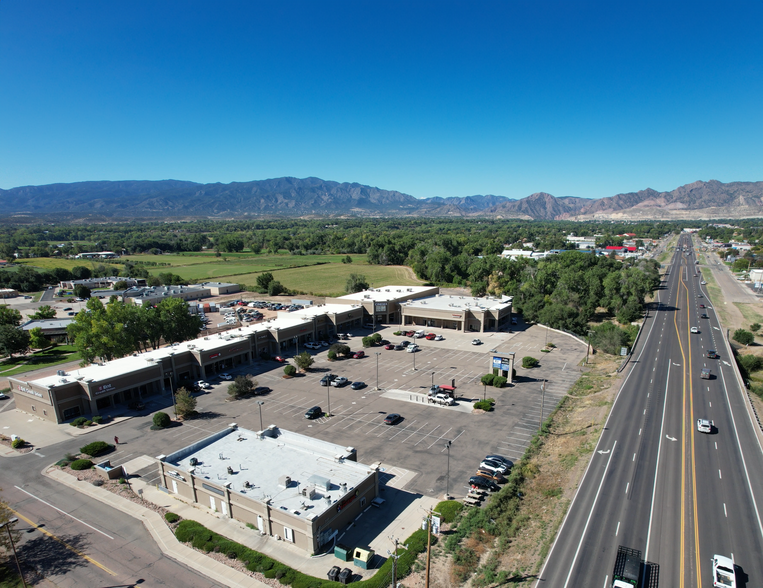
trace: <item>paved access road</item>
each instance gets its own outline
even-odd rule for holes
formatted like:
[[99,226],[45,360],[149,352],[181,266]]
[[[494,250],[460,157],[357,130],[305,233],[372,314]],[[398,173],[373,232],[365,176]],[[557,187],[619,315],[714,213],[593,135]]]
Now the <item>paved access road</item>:
[[[691,247],[689,238],[682,235],[663,288],[659,292],[659,307],[647,319],[628,375],[618,395],[591,462],[539,578],[537,586],[611,586],[613,568],[618,544],[640,550],[647,562],[644,586],[683,587],[712,586],[711,558],[715,553],[734,557],[737,567],[737,586],[763,586],[763,527],[760,514],[763,503],[763,453],[745,406],[745,398],[732,369],[715,313],[701,288],[699,276],[695,277],[694,256],[678,249]],[[696,419],[708,418],[716,423],[712,435],[697,432]],[[700,369],[708,367],[713,372],[710,380],[700,379]],[[720,359],[706,358],[708,348],[718,350]],[[698,327],[699,333],[691,334],[690,327]]]

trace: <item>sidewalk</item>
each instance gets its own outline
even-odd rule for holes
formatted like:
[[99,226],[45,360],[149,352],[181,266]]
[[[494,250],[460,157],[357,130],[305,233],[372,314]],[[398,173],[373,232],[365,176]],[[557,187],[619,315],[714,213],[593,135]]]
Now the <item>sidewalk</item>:
[[[258,531],[246,527],[243,523],[223,516],[197,504],[188,503],[176,495],[165,492],[136,478],[129,479],[132,488],[146,500],[169,510],[185,519],[195,520],[214,532],[253,549],[304,573],[323,579],[332,566],[350,567],[356,575],[368,578],[376,573],[379,563],[373,569],[365,570],[355,566],[350,562],[341,562],[330,553],[314,557],[307,556],[304,551],[289,544],[267,536],[261,536]],[[160,514],[106,490],[76,478],[51,466],[44,470],[43,474],[65,485],[113,507],[128,515],[141,520],[155,541],[162,553],[227,586],[237,587],[241,586],[262,587],[267,585],[208,557],[202,556],[192,548],[177,541]],[[439,502],[432,497],[418,497],[410,502],[401,515],[379,533],[369,546],[384,558],[390,546],[389,536],[393,535],[403,541],[420,526],[424,513]],[[155,463],[153,457],[141,456],[123,464],[126,473],[136,472]],[[361,514],[352,525],[366,529]]]

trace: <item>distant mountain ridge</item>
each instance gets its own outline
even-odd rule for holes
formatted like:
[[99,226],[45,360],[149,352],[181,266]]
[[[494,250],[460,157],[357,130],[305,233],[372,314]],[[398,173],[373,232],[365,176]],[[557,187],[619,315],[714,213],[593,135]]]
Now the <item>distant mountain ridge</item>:
[[763,217],[763,182],[741,182],[697,181],[668,192],[660,192],[650,189],[598,199],[567,196],[558,198],[543,191],[518,200],[496,195],[483,195],[417,199],[410,195],[355,183],[342,183],[314,178],[302,179],[286,177],[258,181],[204,184],[174,180],[148,181],[96,181],[19,187],[0,191],[0,216],[35,216],[57,214],[73,217],[99,216],[116,220],[135,218],[199,218],[377,216],[478,217],[538,220],[665,220]]

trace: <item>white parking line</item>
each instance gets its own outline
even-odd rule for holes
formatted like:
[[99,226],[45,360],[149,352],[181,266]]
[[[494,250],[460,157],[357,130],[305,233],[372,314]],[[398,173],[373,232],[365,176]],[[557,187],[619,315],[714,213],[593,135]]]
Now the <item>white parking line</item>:
[[441,425],[437,425],[430,433],[426,434],[426,436],[422,437],[422,439],[415,443],[414,446],[418,445],[420,443],[426,439],[434,433]]

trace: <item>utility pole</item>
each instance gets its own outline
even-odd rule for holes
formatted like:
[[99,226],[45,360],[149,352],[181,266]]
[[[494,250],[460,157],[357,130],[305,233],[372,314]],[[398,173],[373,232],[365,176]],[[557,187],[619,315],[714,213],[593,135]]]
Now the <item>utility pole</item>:
[[430,571],[431,549],[431,539],[434,515],[437,515],[437,528],[439,533],[439,519],[440,513],[435,513],[431,507],[425,520],[427,525],[427,552],[426,565],[425,588],[429,588],[430,580]]
[[376,354],[375,352],[376,358],[376,389],[378,392],[379,388],[379,356],[382,354],[378,352]]
[[541,389],[542,393],[542,401],[540,415],[539,431],[542,430],[543,414],[544,408],[545,388],[546,384],[546,380],[544,379]]
[[[393,562],[392,569],[392,588],[396,588],[396,563],[400,556],[397,555],[399,540],[391,535],[389,538],[394,544],[394,552],[387,551],[388,555],[392,558]],[[402,545],[403,548],[407,550],[409,545]]]

